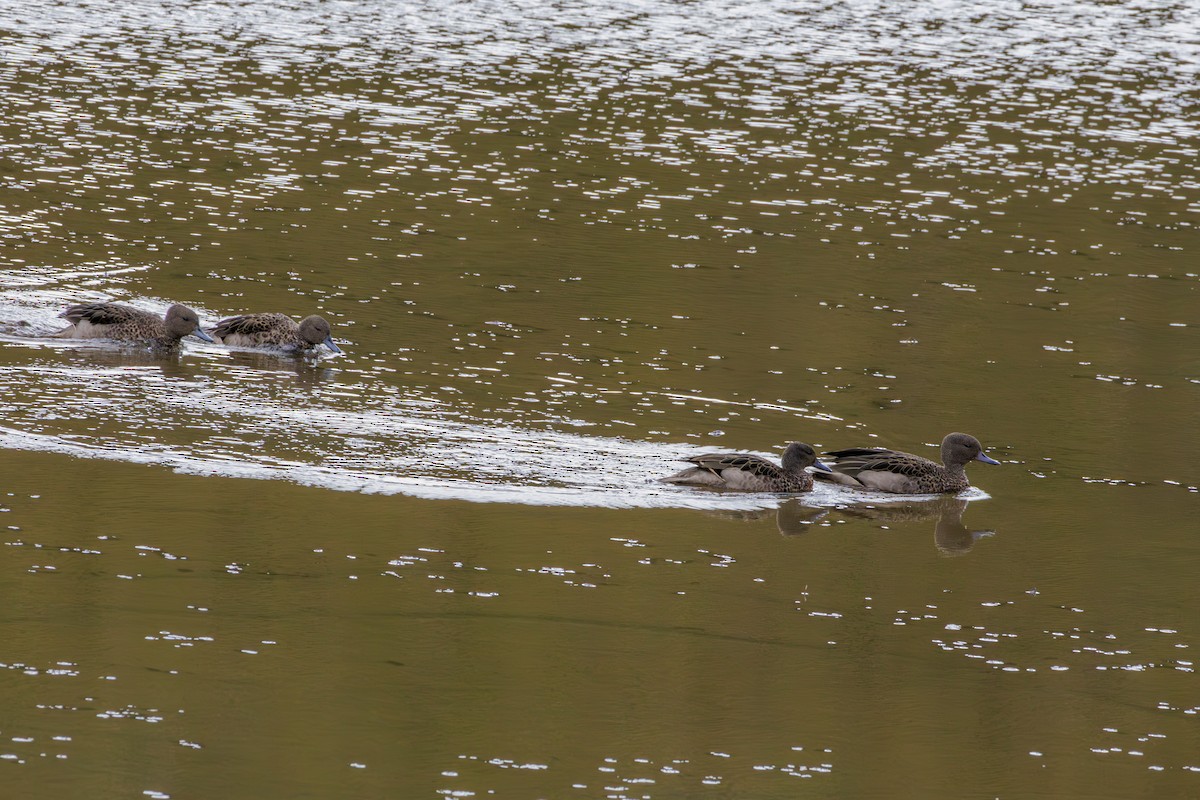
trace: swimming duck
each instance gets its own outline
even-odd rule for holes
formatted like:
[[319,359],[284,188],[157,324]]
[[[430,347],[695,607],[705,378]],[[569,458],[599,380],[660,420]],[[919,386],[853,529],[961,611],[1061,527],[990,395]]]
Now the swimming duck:
[[805,468],[811,465],[820,470],[830,471],[829,467],[819,462],[812,447],[805,443],[796,442],[788,445],[782,456],[782,467],[758,455],[735,453],[706,453],[683,459],[696,465],[660,480],[665,483],[749,491],[774,492],[807,492],[813,487],[813,477]]
[[281,347],[287,349],[308,350],[322,343],[334,353],[342,353],[341,349],[332,340],[330,323],[322,316],[314,315],[306,317],[298,323],[282,313],[264,312],[231,317],[220,321],[210,332],[217,341],[227,345],[246,347]]
[[962,433],[951,433],[944,438],[941,445],[942,465],[920,456],[888,449],[858,448],[830,451],[825,454],[830,457],[831,474],[818,477],[850,487],[902,494],[957,492],[969,487],[964,465],[974,460],[993,465],[1000,464],[983,453],[982,445],[975,437]]
[[164,348],[175,348],[184,336],[193,335],[207,342],[213,341],[199,326],[199,316],[191,308],[178,304],[169,307],[163,319],[151,312],[115,303],[92,303],[72,306],[58,316],[67,320],[72,324],[53,335],[60,338],[93,339],[97,338],[133,342],[144,342]]

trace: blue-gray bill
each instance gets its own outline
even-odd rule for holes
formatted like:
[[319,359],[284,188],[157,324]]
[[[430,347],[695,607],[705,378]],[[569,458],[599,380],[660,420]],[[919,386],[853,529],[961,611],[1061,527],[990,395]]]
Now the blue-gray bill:
[[334,342],[331,335],[324,338],[323,344],[333,352],[339,354],[343,352]]
[[197,328],[191,335],[195,336],[205,342],[210,343],[216,343],[206,332],[199,328]]
[[974,459],[988,464],[995,465],[1000,465],[1000,462],[995,460],[980,452]]

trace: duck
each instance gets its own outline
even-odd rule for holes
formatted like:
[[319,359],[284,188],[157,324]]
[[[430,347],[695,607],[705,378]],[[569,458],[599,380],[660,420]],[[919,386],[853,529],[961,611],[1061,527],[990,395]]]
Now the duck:
[[290,350],[309,350],[322,343],[334,353],[343,353],[332,338],[330,322],[319,315],[310,315],[297,323],[285,314],[270,312],[261,312],[237,316],[221,320],[209,333],[219,342],[226,345],[245,347],[280,347]]
[[758,455],[742,453],[705,453],[682,459],[696,465],[659,480],[664,483],[692,486],[746,491],[799,493],[812,490],[814,477],[805,468],[810,466],[828,472],[830,468],[818,460],[814,450],[808,443],[792,442],[784,451],[780,466]]
[[103,302],[71,306],[58,316],[71,324],[53,335],[58,338],[91,339],[110,339],[119,341],[147,343],[161,348],[176,348],[183,337],[191,335],[212,344],[212,338],[200,328],[199,316],[192,308],[178,304],[171,305],[162,318],[151,312],[117,303]]
[[831,473],[819,477],[848,487],[900,494],[930,494],[962,491],[970,486],[964,466],[973,460],[997,466],[999,462],[986,455],[979,440],[968,434],[956,432],[946,435],[941,444],[942,465],[913,454],[881,448],[854,448],[827,452]]

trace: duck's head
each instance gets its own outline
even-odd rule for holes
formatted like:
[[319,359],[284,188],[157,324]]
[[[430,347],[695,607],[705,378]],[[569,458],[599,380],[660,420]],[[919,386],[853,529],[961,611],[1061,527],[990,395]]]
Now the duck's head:
[[801,442],[793,442],[785,449],[782,459],[782,467],[788,471],[798,471],[810,466],[826,472],[832,472],[832,469],[818,460],[815,451],[809,444]]
[[946,435],[941,446],[942,463],[947,467],[962,466],[973,460],[977,460],[987,464],[996,465],[1000,463],[984,454],[982,445],[974,436],[957,432]]
[[312,315],[303,319],[299,324],[299,332],[302,339],[312,345],[323,344],[335,353],[342,353],[340,349],[334,342],[331,335],[331,325],[326,319],[318,315]]
[[179,339],[189,335],[194,335],[206,342],[213,343],[212,338],[199,327],[199,318],[197,313],[189,307],[180,304],[176,304],[169,307],[166,313],[164,321],[167,332],[174,338]]

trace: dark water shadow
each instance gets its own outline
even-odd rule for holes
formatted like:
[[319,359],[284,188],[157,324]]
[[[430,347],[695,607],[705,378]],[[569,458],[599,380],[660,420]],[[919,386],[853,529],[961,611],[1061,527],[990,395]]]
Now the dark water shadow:
[[109,373],[122,370],[141,370],[158,368],[165,379],[195,381],[201,372],[200,363],[186,357],[186,352],[180,348],[158,348],[136,343],[126,343],[103,340],[55,340],[50,346],[64,354],[72,368],[79,368],[79,381],[86,384],[89,374]]
[[778,531],[782,536],[791,537],[804,535],[811,526],[820,521],[830,513],[829,508],[805,505],[801,500],[793,498],[783,501],[776,509],[731,510],[727,511],[711,512],[715,516],[730,519],[749,521],[763,520],[774,517]]
[[882,523],[905,523],[934,519],[934,544],[940,553],[947,556],[963,555],[970,551],[979,539],[996,535],[994,529],[970,530],[963,524],[962,517],[969,504],[969,500],[952,496],[930,499],[905,501],[897,503],[853,505],[838,508],[837,512],[853,518],[873,520]]
[[299,385],[317,385],[335,380],[339,371],[327,366],[324,358],[317,355],[279,350],[255,351],[244,349],[231,349],[226,351],[230,364],[236,367],[275,373],[290,372],[295,374]]
[[200,372],[199,365],[185,358],[181,349],[157,350],[135,345],[127,346],[123,345],[113,348],[96,348],[80,354],[81,358],[86,358],[89,363],[104,368],[130,369],[157,368],[162,372],[163,377],[176,380],[195,380]]

